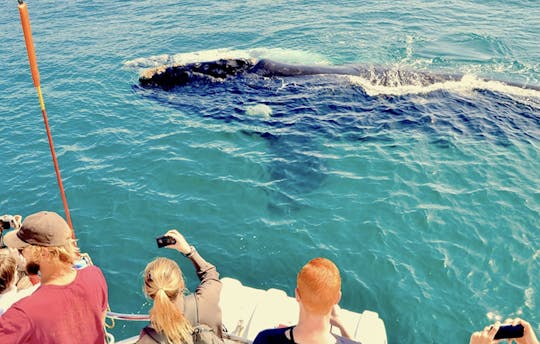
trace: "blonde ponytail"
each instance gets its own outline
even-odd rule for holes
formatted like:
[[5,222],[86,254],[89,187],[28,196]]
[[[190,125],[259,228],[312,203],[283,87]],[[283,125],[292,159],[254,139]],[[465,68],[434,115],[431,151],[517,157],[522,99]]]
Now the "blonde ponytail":
[[167,339],[170,344],[192,343],[192,326],[175,304],[178,297],[182,297],[181,292],[184,288],[184,281],[180,269],[176,263],[169,259],[160,257],[149,263],[146,268],[144,274],[144,292],[155,301],[150,312],[150,318],[151,326],[158,332],[163,334]]

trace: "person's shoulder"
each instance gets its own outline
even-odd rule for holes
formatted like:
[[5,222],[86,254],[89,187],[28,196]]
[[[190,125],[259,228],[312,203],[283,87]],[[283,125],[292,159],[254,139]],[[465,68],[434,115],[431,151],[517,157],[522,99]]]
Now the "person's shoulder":
[[30,314],[36,309],[32,308],[34,304],[31,299],[32,299],[31,295],[30,297],[26,297],[16,302],[9,307],[1,316],[1,320],[6,323],[10,321],[17,323],[21,321],[27,321],[31,318]]
[[102,286],[99,288],[107,288],[106,280],[103,273],[99,267],[94,265],[86,267],[77,270],[76,284],[75,282],[74,285],[87,285]]
[[147,344],[164,343],[168,342],[165,336],[161,333],[155,330],[151,325],[147,325],[142,329],[140,333],[139,338],[136,343],[137,344]]
[[288,326],[290,327],[281,327],[269,329],[264,330],[259,333],[265,333],[271,335],[280,335],[284,334],[287,330],[291,329],[292,327]]
[[39,284],[28,288],[24,289],[11,294],[7,300],[5,301],[10,302],[12,303],[10,304],[16,304],[14,303],[20,302],[32,294],[38,289],[40,285]]
[[265,343],[266,341],[286,338],[284,333],[292,327],[285,327],[283,328],[279,328],[267,329],[260,332],[259,333],[255,339],[254,343]]
[[104,276],[102,270],[98,267],[94,265],[92,265],[76,270],[78,271],[80,276],[92,276],[92,278],[97,277],[102,277],[104,280]]
[[144,332],[142,331],[139,337],[135,343],[136,344],[154,344],[157,342],[154,340],[148,335]]
[[27,313],[27,310],[23,309],[22,307],[18,306],[19,302],[10,307],[5,313],[3,313],[0,318],[0,335],[2,343],[16,343],[20,338],[31,334],[33,326],[32,320]]
[[339,336],[336,335],[336,340],[337,338],[336,344],[362,344],[358,341],[355,341],[355,340]]
[[17,297],[18,297],[17,301],[13,304],[12,308],[17,307],[21,310],[28,310],[36,307],[41,307],[43,303],[46,303],[47,297],[40,297],[42,289],[40,288],[41,284],[36,285],[31,287],[17,292]]
[[89,271],[93,273],[98,273],[102,274],[102,272],[100,268],[98,266],[94,265],[89,265],[89,266],[82,268],[78,271]]

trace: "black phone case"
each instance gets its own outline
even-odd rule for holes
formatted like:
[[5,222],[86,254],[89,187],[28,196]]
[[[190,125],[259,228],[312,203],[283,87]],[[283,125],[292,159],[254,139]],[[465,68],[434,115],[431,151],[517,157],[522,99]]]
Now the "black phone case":
[[518,325],[514,326],[510,325],[501,325],[499,329],[494,338],[495,339],[517,338],[518,338],[522,337],[524,333],[524,329],[523,326],[518,324]]
[[159,249],[160,248],[167,246],[176,244],[176,240],[173,238],[169,236],[161,236],[156,238],[156,242]]

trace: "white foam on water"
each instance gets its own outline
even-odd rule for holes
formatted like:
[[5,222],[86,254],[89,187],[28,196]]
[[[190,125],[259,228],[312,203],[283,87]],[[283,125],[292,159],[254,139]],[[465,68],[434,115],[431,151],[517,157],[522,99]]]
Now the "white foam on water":
[[465,74],[460,80],[452,81],[437,82],[430,85],[405,85],[389,86],[378,84],[376,82],[357,76],[346,76],[352,84],[362,87],[368,95],[372,96],[385,95],[398,96],[405,95],[424,94],[442,90],[462,94],[471,94],[472,90],[482,89],[517,96],[521,98],[536,98],[540,99],[540,91],[532,89],[521,88],[521,87],[509,85],[499,81],[487,80],[480,79],[473,75]]
[[486,316],[488,319],[494,322],[497,321],[502,321],[502,316],[499,314],[490,311],[490,312],[487,313]]
[[534,288],[532,287],[530,287],[526,289],[524,294],[525,298],[525,306],[529,308],[530,310],[534,310],[535,308],[535,295]]
[[264,48],[242,49],[221,48],[191,52],[172,54],[173,55],[165,54],[138,58],[124,62],[124,67],[132,69],[140,69],[156,67],[163,65],[182,64],[211,61],[222,59],[232,59],[236,58],[251,59],[261,59],[266,58],[280,61],[285,63],[329,65],[329,63],[322,55],[306,51],[278,48]]
[[170,59],[170,55],[166,54],[162,54],[160,55],[156,55],[154,56],[137,58],[132,60],[126,61],[123,63],[125,67],[129,69],[146,68],[157,67],[169,63]]
[[267,117],[265,118],[271,117],[273,112],[271,107],[265,104],[256,104],[258,105],[250,106],[246,107],[246,111],[245,109],[247,115],[252,116]]

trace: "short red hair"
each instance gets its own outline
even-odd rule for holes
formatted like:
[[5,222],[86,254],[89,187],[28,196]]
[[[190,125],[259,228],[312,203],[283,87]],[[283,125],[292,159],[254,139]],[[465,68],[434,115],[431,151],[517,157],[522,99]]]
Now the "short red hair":
[[297,291],[300,297],[301,302],[307,310],[316,314],[325,315],[329,313],[334,305],[339,302],[341,285],[341,280],[339,271],[336,265],[328,259],[319,257],[311,260],[299,271],[297,278]]

